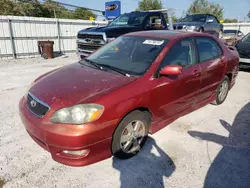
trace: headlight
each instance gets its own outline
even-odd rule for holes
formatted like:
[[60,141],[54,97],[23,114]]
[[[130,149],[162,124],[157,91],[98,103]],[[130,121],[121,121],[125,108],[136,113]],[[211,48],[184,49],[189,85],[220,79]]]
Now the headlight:
[[188,31],[194,31],[196,28],[196,26],[186,26],[185,30],[186,29]]
[[55,112],[50,119],[51,119],[51,121],[56,123],[71,124],[82,124],[95,121],[96,120],[101,116],[104,110],[104,107],[100,105],[96,104],[80,104],[71,107],[65,108],[63,108]]

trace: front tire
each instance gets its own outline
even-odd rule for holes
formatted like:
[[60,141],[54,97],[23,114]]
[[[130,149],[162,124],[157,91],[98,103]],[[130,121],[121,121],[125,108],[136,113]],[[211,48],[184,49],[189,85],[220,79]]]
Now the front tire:
[[117,158],[122,159],[126,159],[130,158],[134,156],[138,153],[145,143],[148,135],[150,123],[151,121],[149,113],[137,110],[128,114],[120,123],[116,129],[113,135],[111,150],[112,150],[112,154]]
[[219,105],[223,103],[225,100],[228,94],[230,86],[230,81],[228,77],[229,76],[225,76],[221,83],[219,85],[216,91],[216,100],[211,103],[211,104],[215,105]]
[[203,28],[199,28],[198,31],[198,32],[203,33],[204,31],[204,29]]

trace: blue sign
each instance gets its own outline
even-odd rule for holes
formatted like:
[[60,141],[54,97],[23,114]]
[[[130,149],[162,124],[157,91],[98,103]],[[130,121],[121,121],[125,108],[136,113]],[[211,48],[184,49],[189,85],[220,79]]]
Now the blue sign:
[[106,2],[105,5],[105,15],[107,19],[114,19],[119,16],[120,16],[121,12],[121,2],[119,1],[112,1],[110,2]]

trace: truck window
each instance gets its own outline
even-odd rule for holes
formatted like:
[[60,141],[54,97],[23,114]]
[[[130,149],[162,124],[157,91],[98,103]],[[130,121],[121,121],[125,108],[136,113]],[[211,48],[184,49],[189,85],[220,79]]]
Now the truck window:
[[155,14],[148,16],[146,19],[146,26],[150,28],[157,28],[159,23],[160,24],[161,24],[162,26],[163,22],[162,18],[160,14]]
[[118,26],[131,25],[135,26],[133,25],[140,25],[144,22],[143,21],[147,15],[147,13],[145,12],[131,12],[133,13],[125,14],[124,14],[115,19],[114,21],[109,24],[109,25],[114,26]]

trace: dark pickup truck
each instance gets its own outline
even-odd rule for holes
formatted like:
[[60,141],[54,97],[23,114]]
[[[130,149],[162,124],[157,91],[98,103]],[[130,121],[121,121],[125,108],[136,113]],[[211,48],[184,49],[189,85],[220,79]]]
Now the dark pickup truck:
[[134,11],[136,12],[127,13],[123,14],[118,17],[112,22],[106,26],[102,27],[92,27],[84,29],[78,32],[77,37],[77,53],[80,58],[84,58],[100,47],[109,42],[115,38],[127,33],[131,32],[149,30],[158,30],[156,29],[164,30],[168,29],[164,15],[163,11]]

